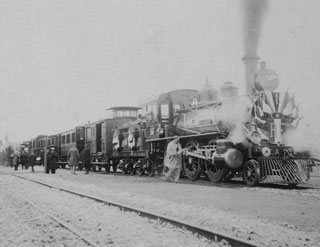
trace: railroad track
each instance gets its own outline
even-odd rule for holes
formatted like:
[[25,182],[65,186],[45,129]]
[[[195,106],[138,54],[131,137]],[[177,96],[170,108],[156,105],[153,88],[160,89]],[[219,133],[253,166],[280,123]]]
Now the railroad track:
[[[16,174],[6,173],[6,175],[10,175],[18,178],[33,182],[44,186],[62,191],[85,198],[93,200],[97,202],[102,203],[109,206],[114,206],[119,208],[124,211],[133,212],[138,214],[139,216],[157,220],[168,223],[177,227],[180,228],[186,229],[201,236],[203,236],[212,241],[217,242],[227,242],[230,246],[239,247],[249,247],[258,246],[256,243],[248,242],[223,234],[216,232],[211,231],[211,230],[192,225],[184,222],[151,213],[134,208],[114,202],[107,200],[102,199],[74,191],[42,182],[27,178]],[[62,226],[72,231],[81,238],[87,243],[91,246],[97,246],[93,241],[87,238],[80,233],[76,231],[73,227],[51,215],[48,214],[49,217],[56,221]],[[27,202],[36,207],[38,207],[31,202]],[[39,208],[43,212],[47,214],[45,211]]]
[[[230,188],[252,188],[249,186],[243,181],[235,179],[232,180],[227,182],[223,182],[215,183],[203,177],[200,178],[196,180],[192,181],[185,177],[181,177],[179,180],[179,183],[184,184],[193,184],[197,185],[213,187]],[[308,185],[300,184],[294,187],[291,187],[286,184],[276,183],[261,183],[255,188],[268,188],[286,190],[290,190],[294,189],[297,190],[316,189],[320,189],[320,187],[312,186]],[[119,173],[106,173],[102,172],[101,175],[106,175],[106,176],[110,175],[124,177],[133,177],[136,175],[130,175]]]
[[50,218],[64,228],[80,238],[82,240],[89,246],[96,247],[100,247],[95,242],[75,229],[73,226],[62,220],[50,214],[45,210],[41,208],[32,202],[28,199],[24,197],[13,191],[11,191],[15,196],[26,202],[30,205],[37,209],[37,210],[41,212],[45,215]]

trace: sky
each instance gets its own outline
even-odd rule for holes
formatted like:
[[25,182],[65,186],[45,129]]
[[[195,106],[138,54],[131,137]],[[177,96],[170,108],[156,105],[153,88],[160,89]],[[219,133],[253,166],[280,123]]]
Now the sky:
[[[244,55],[243,20],[242,0],[101,0],[24,0],[0,0],[0,140],[8,136],[9,141],[18,141],[29,140],[40,134],[55,134],[105,117],[105,109],[112,106],[132,105],[137,106],[149,98],[171,90],[185,88],[201,90],[204,86],[207,77],[216,89],[220,88],[225,81],[232,81],[244,94],[244,67],[241,59]],[[320,126],[319,82],[320,74],[320,0],[274,0],[268,2],[265,12],[257,54],[272,69],[278,73],[280,80],[279,90],[289,90],[300,103],[301,113],[304,117],[300,124],[314,124]]]

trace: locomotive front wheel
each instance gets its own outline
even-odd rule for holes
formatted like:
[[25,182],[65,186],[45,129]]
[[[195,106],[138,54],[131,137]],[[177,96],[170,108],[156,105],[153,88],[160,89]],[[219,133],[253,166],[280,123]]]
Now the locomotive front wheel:
[[258,184],[260,180],[260,168],[259,164],[255,159],[254,161],[253,159],[248,161],[244,164],[243,171],[243,177],[247,185],[252,186],[254,186]]
[[206,167],[206,173],[210,181],[217,183],[222,181],[223,178],[226,173],[226,168],[219,168],[216,166],[214,162],[206,161],[205,165]]
[[194,180],[198,179],[200,177],[201,171],[200,159],[188,156],[183,156],[183,166],[185,174],[189,179],[193,181]]

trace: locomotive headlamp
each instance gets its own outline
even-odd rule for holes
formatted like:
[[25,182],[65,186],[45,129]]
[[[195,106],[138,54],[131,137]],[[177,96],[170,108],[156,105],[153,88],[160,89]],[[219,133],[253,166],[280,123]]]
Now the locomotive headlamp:
[[269,157],[271,155],[271,151],[269,147],[263,147],[262,149],[262,153],[264,157]]

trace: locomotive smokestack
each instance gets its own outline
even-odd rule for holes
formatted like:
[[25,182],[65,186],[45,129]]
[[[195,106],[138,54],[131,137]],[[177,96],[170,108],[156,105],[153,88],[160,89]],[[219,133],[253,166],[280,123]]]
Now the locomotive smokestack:
[[268,0],[243,0],[241,5],[243,10],[243,31],[244,51],[245,55],[242,59],[245,65],[245,82],[246,94],[251,94],[255,88],[255,74],[258,68],[258,63],[259,57],[257,56],[259,41],[260,37],[264,18],[268,5]]
[[245,93],[249,95],[252,94],[255,88],[255,74],[257,71],[259,57],[257,56],[246,56],[241,59],[244,61],[245,69]]

